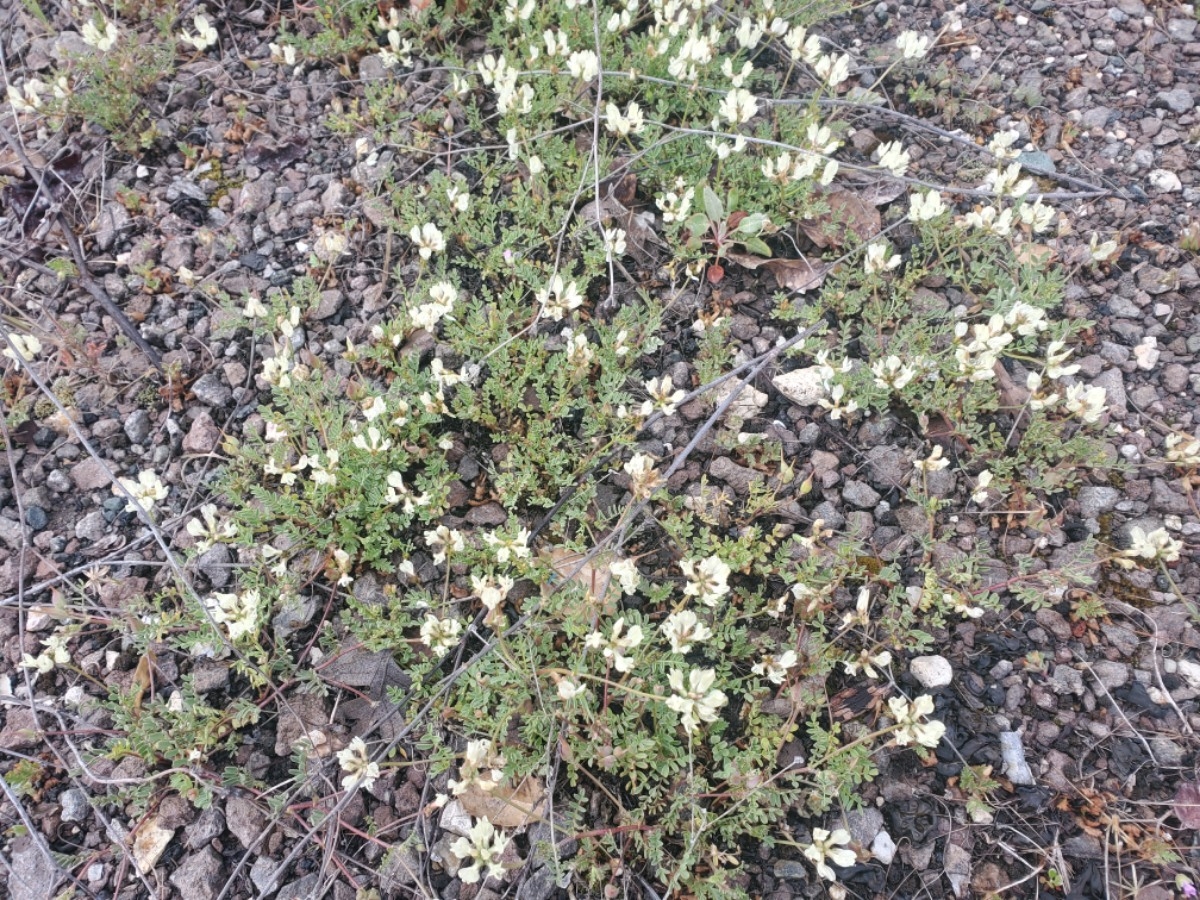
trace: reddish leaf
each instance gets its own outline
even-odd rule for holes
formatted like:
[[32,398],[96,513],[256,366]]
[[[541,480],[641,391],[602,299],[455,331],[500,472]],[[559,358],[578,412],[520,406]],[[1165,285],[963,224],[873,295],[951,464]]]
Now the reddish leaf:
[[723,280],[725,272],[722,266],[714,263],[708,267],[706,275],[707,279],[711,284],[715,285],[719,283]]
[[780,287],[801,292],[814,289],[821,286],[831,267],[823,263],[813,264],[804,259],[768,259],[751,254],[731,252],[726,254],[728,259],[747,269],[765,269],[773,275]]
[[1179,786],[1173,799],[1173,809],[1182,826],[1187,829],[1200,829],[1200,785],[1193,782],[1184,782]]
[[801,230],[817,247],[824,248],[845,246],[848,231],[862,240],[869,240],[878,234],[881,226],[881,219],[877,210],[855,194],[842,188],[836,188],[825,193],[822,198],[829,207],[829,212],[799,223]]

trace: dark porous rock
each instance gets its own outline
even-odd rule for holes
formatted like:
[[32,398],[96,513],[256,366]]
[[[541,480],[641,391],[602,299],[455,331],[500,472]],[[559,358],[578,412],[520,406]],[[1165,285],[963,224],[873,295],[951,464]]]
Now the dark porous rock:
[[467,522],[473,525],[494,527],[504,525],[508,517],[504,509],[499,503],[489,502],[470,509],[465,518]]

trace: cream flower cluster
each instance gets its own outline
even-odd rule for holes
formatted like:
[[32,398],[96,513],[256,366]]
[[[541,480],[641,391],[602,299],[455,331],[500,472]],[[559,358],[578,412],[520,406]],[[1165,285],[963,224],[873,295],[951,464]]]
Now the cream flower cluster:
[[124,488],[124,493],[114,484],[113,493],[119,496],[124,496],[126,492],[133,497],[126,504],[124,510],[128,512],[136,512],[143,508],[148,515],[153,516],[156,504],[167,497],[169,492],[167,488],[156,473],[150,470],[142,470],[135,479],[118,478],[119,485]]
[[366,744],[361,737],[355,736],[345,748],[337,753],[337,759],[342,770],[347,773],[342,780],[343,788],[350,791],[360,788],[369,791],[380,774],[379,764],[370,760]]
[[467,836],[458,838],[450,847],[450,851],[460,860],[471,860],[471,865],[460,868],[456,876],[465,884],[475,884],[488,877],[500,877],[504,872],[502,857],[508,845],[508,838],[496,830],[494,825],[486,818],[480,818],[474,823]]
[[24,668],[36,669],[36,677],[53,671],[56,667],[64,665],[70,662],[70,654],[66,647],[67,636],[55,633],[42,640],[43,649],[36,657],[24,652],[20,665]]
[[460,796],[473,786],[481,791],[490,792],[503,780],[503,768],[506,763],[506,758],[496,750],[491,740],[487,739],[468,740],[463,760],[460,764],[458,779],[449,779],[447,783],[454,796]]
[[713,687],[715,680],[715,670],[693,668],[685,675],[681,669],[672,669],[668,675],[668,683],[673,693],[666,701],[667,707],[680,714],[680,720],[686,732],[691,734],[700,723],[716,721],[719,709],[727,705],[728,699],[724,692]]
[[243,637],[256,636],[259,626],[259,616],[261,604],[261,597],[258,589],[249,589],[240,593],[214,593],[203,601],[214,622],[225,626],[230,640],[236,641]]
[[593,631],[585,639],[585,647],[601,651],[602,657],[619,673],[627,673],[633,669],[634,659],[626,653],[639,645],[643,639],[643,631],[639,625],[631,625],[627,631],[624,616],[614,622],[608,636],[599,631]]
[[702,560],[685,560],[680,563],[681,568],[688,581],[683,593],[687,596],[695,597],[703,604],[710,607],[716,606],[721,597],[729,593],[728,579],[732,569],[715,554]]

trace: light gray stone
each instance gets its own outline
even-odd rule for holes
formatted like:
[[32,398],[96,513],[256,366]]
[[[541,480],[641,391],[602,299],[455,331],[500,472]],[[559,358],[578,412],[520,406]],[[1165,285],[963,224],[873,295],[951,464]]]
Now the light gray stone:
[[95,543],[103,537],[107,525],[102,511],[94,510],[86,515],[76,523],[74,533],[77,538]]
[[864,509],[870,509],[875,507],[881,499],[880,494],[863,481],[848,481],[842,489],[843,500],[852,505]]
[[265,173],[256,180],[243,185],[239,194],[238,205],[238,211],[244,215],[251,216],[263,211],[270,205],[275,189],[275,176],[269,173]]
[[247,850],[260,843],[267,821],[267,817],[254,801],[247,797],[232,795],[226,803],[225,813],[228,829]]
[[1080,489],[1078,498],[1081,514],[1086,518],[1092,519],[1105,512],[1112,510],[1120,498],[1120,491],[1114,488],[1103,486],[1085,486]]
[[890,835],[886,830],[881,830],[875,837],[870,846],[871,852],[876,859],[884,865],[890,865],[894,859],[897,851],[897,845]]
[[1083,694],[1085,688],[1082,673],[1070,665],[1061,664],[1056,666],[1049,682],[1051,689],[1059,696],[1069,694],[1078,696]]
[[214,588],[224,588],[229,582],[231,578],[231,566],[232,558],[229,548],[224,544],[219,543],[214,545],[197,559],[196,564],[197,569],[206,577]]
[[71,477],[79,491],[88,491],[97,490],[108,486],[111,482],[111,476],[102,462],[90,457],[71,468]]
[[1115,368],[1104,371],[1092,381],[1092,386],[1104,388],[1106,395],[1106,402],[1108,410],[1115,414],[1123,416],[1127,413],[1127,396],[1121,372]]
[[87,819],[90,809],[86,794],[78,788],[70,788],[61,794],[59,800],[61,807],[61,821],[66,822],[82,822]]
[[874,807],[864,807],[859,809],[850,810],[845,813],[846,828],[854,841],[863,846],[869,846],[882,829],[884,825],[882,813]]
[[406,843],[394,847],[389,851],[380,871],[380,885],[387,891],[396,892],[405,887],[416,884],[422,869],[422,862],[419,854],[411,844]]
[[1105,660],[1101,660],[1092,664],[1091,668],[1096,678],[1104,688],[1111,690],[1118,688],[1128,683],[1130,675],[1129,666],[1123,663]]
[[210,372],[200,377],[192,386],[192,392],[201,403],[211,407],[222,407],[232,398],[232,391],[216,374]]
[[266,897],[274,893],[279,888],[279,862],[266,857],[259,857],[252,865],[250,871],[250,878],[257,889],[260,897]]
[[1174,172],[1164,169],[1155,169],[1148,174],[1148,182],[1151,188],[1160,193],[1174,193],[1182,190],[1182,184],[1178,175]]
[[1190,111],[1195,105],[1195,100],[1190,91],[1183,87],[1177,87],[1173,89],[1159,92],[1155,96],[1152,106],[1165,107],[1176,113],[1184,113]]
[[140,408],[133,411],[125,421],[124,426],[124,433],[131,443],[140,445],[145,443],[151,431],[151,422],[148,412]]
[[128,211],[121,203],[113,201],[103,207],[97,224],[96,239],[98,249],[107,251],[111,249],[125,230],[130,226],[131,217]]
[[548,868],[542,868],[534,872],[521,883],[516,892],[517,900],[547,900],[556,890],[553,871]]
[[912,660],[910,670],[914,678],[925,688],[931,690],[949,685],[953,679],[953,668],[947,659],[939,655],[919,656]]
[[823,368],[816,366],[798,369],[779,375],[772,379],[772,384],[790,401],[801,406],[813,406],[821,399],[828,396],[823,375]]
[[53,469],[46,478],[46,486],[52,491],[56,493],[64,493],[71,490],[73,486],[69,477],[60,469]]
[[30,527],[22,526],[19,522],[0,516],[0,541],[12,549],[20,549],[29,539],[32,533]]
[[1034,777],[1026,759],[1021,737],[1017,732],[1008,731],[999,733],[1001,754],[1003,763],[1003,772],[1015,785],[1024,786],[1031,786],[1035,784]]
[[193,854],[182,862],[170,875],[170,881],[179,891],[180,900],[213,900],[221,891],[221,887],[224,882],[224,874],[220,856],[210,847],[204,847],[202,851]]
[[221,810],[215,807],[211,807],[203,811],[194,823],[186,828],[184,838],[184,844],[190,850],[197,850],[219,837],[225,831],[225,817]]
[[60,872],[49,857],[29,837],[22,837],[13,844],[11,870],[6,879],[8,889],[12,900],[43,900],[54,896],[54,888],[60,878]]
[[1150,738],[1149,742],[1152,751],[1159,764],[1166,767],[1178,767],[1182,766],[1186,753],[1182,746],[1169,738],[1159,735]]

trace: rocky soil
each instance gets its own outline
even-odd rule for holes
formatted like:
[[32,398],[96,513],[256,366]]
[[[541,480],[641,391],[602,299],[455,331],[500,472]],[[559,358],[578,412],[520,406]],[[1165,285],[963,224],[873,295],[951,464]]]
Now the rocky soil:
[[[1191,482],[1163,461],[1165,426],[1194,434],[1200,427],[1200,274],[1182,239],[1200,228],[1200,35],[1192,8],[1137,0],[948,5],[881,2],[834,22],[826,34],[853,51],[886,43],[900,27],[943,34],[948,79],[932,105],[892,96],[894,109],[935,127],[923,130],[904,118],[865,112],[857,126],[873,136],[904,134],[921,169],[962,185],[978,183],[972,156],[943,133],[1013,126],[1034,148],[1021,160],[1045,173],[1041,186],[1060,193],[1070,228],[1050,243],[1074,273],[1064,313],[1093,321],[1079,359],[1082,376],[1109,392],[1108,452],[1123,471],[1096,470],[1041,523],[961,521],[957,539],[992,541],[999,584],[1024,557],[1049,550],[1051,562],[1094,577],[1090,591],[1064,593],[1035,614],[1016,609],[962,624],[943,636],[939,655],[906,661],[901,683],[931,690],[949,730],[932,767],[914,769],[912,755],[883,756],[864,811],[847,814],[847,827],[874,858],[842,873],[848,895],[863,897],[1174,897],[1176,875],[1196,870],[1200,821],[1200,636],[1188,604],[1200,604],[1200,516]],[[394,860],[380,873],[381,844],[308,845],[251,797],[233,791],[202,812],[174,797],[163,801],[124,855],[113,850],[132,823],[106,797],[148,775],[136,757],[115,764],[87,753],[111,722],[88,701],[105,687],[133,685],[138,658],[130,649],[84,637],[74,651],[80,672],[41,677],[30,695],[21,662],[55,626],[45,607],[86,575],[85,609],[102,620],[169,577],[162,549],[111,490],[111,476],[153,467],[172,490],[160,526],[175,550],[195,541],[182,527],[206,496],[224,435],[239,435],[261,402],[257,350],[245,331],[230,331],[202,288],[265,296],[306,272],[314,233],[351,217],[372,219],[360,196],[374,176],[327,121],[340,96],[363,90],[329,65],[294,74],[267,64],[270,16],[266,7],[234,0],[220,25],[239,37],[238,54],[202,57],[182,66],[160,115],[184,148],[138,161],[104,153],[92,132],[59,140],[87,200],[79,228],[92,275],[162,358],[165,382],[89,292],[16,260],[26,244],[11,195],[2,220],[8,302],[76,339],[55,396],[79,413],[83,443],[43,403],[33,426],[8,434],[0,490],[0,774],[29,759],[72,774],[43,780],[32,795],[0,797],[9,896],[38,900],[68,889],[93,898],[356,897],[325,854],[350,854],[355,874],[385,896],[421,896],[414,872],[444,898],[497,897],[444,874],[431,858]],[[887,422],[839,436],[815,423],[811,410],[770,391],[766,414],[778,422],[777,437],[818,487],[801,515],[864,537],[884,556],[923,524],[893,506],[908,473],[904,428]],[[327,287],[306,336],[308,350],[335,360],[348,339],[362,340],[384,305],[384,246],[366,238],[339,284]],[[1121,547],[1134,527],[1165,527],[1185,548],[1172,573],[1185,602],[1153,571],[1112,572],[1082,550],[1088,536]],[[342,813],[361,824],[368,810],[385,844],[405,832],[431,793],[417,767]],[[749,851],[753,894],[777,900],[825,892],[796,854]],[[228,761],[255,774],[283,768],[303,718],[328,716],[331,704],[298,700],[298,722],[273,724]],[[2,14],[5,59],[34,73],[47,69],[57,49],[11,4]],[[962,817],[963,765],[993,766],[995,809]],[[744,492],[752,474],[720,456],[698,459],[684,471]],[[522,900],[568,895],[535,859],[507,889]],[[209,590],[229,585],[233,558],[220,544],[196,561],[191,577]],[[732,332],[751,356],[775,338],[749,303]],[[1119,250],[1106,265],[1083,265],[1091,234],[1117,239]],[[155,682],[165,690],[191,661],[159,656]],[[200,688],[223,692],[229,671],[214,667]],[[1073,616],[1084,596],[1102,603],[1102,616]],[[442,816],[431,846],[462,826]],[[147,279],[166,277],[176,284],[170,292],[146,290]],[[678,438],[694,423],[685,407],[673,424]],[[629,895],[654,897],[652,886],[631,879]],[[85,862],[62,869],[55,853],[69,853]]]

